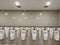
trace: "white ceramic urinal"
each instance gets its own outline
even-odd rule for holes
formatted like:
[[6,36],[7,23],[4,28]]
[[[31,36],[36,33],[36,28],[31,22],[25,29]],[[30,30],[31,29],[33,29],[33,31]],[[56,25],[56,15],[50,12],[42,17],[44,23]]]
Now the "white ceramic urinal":
[[4,39],[4,30],[0,30],[0,40]]
[[15,30],[10,30],[10,40],[14,40],[15,38]]
[[25,40],[26,38],[26,30],[21,30],[21,40]]
[[36,40],[37,38],[37,30],[32,30],[32,40]]
[[43,30],[43,38],[44,40],[48,40],[48,30]]
[[57,42],[59,39],[59,30],[54,30],[54,38]]
[[9,27],[6,27],[4,28],[5,32],[6,38],[9,38]]

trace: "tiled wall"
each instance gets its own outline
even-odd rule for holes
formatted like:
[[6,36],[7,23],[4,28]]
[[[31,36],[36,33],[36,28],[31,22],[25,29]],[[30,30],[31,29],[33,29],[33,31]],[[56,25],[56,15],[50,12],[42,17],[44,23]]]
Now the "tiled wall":
[[[5,11],[0,11],[0,26],[58,26],[58,11]],[[9,14],[7,15],[5,15],[6,12]],[[22,13],[25,13],[25,15],[22,15]],[[42,15],[39,14],[42,13]]]

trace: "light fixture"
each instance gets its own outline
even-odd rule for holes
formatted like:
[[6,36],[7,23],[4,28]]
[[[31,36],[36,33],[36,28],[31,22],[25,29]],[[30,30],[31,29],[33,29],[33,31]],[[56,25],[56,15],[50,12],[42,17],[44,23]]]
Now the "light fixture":
[[51,2],[47,2],[46,4],[47,6],[51,5]]
[[6,15],[8,15],[7,11],[5,14]]
[[20,5],[18,1],[15,2],[16,6],[19,6]]
[[25,13],[22,13],[22,15],[25,15]]
[[42,15],[42,13],[39,14]]
[[25,8],[24,11],[22,14],[23,15],[25,15]]

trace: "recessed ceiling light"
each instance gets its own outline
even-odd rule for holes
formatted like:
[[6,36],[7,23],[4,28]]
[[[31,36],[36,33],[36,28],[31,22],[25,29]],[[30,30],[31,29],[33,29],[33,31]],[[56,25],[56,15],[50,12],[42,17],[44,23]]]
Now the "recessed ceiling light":
[[42,13],[39,14],[42,15]]
[[15,3],[17,7],[18,6],[20,5],[19,2],[16,1]]
[[25,13],[22,13],[22,15],[25,15]]
[[51,5],[51,2],[47,2],[46,4],[47,6]]
[[5,13],[5,15],[8,15],[8,13]]

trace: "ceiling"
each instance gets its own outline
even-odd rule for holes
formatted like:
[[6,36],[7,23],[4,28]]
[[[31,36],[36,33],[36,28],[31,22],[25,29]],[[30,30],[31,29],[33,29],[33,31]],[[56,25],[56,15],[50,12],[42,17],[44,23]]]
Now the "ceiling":
[[[59,10],[60,8],[60,0],[4,0],[0,0],[0,10]],[[22,5],[21,8],[17,8],[15,4],[16,1],[17,1]],[[51,4],[48,8],[44,8],[44,7],[46,3],[46,2],[50,1],[51,3]]]

